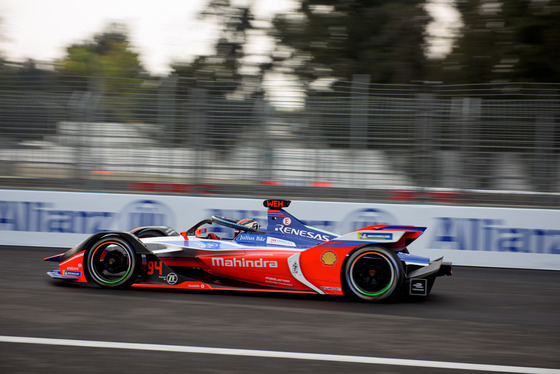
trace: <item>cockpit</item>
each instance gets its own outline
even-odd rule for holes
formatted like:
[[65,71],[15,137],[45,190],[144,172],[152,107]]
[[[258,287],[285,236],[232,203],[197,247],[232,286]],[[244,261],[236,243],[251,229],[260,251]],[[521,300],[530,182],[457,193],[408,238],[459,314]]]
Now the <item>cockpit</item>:
[[[186,231],[182,232],[182,236],[186,239],[190,236],[195,236],[202,239],[229,239],[231,240],[237,238],[239,234],[246,232],[249,233],[260,233],[265,234],[266,232],[260,230],[260,224],[254,218],[237,219],[214,215],[210,218],[202,220]],[[228,228],[233,229],[233,238],[222,238],[210,230],[211,225],[216,224]]]

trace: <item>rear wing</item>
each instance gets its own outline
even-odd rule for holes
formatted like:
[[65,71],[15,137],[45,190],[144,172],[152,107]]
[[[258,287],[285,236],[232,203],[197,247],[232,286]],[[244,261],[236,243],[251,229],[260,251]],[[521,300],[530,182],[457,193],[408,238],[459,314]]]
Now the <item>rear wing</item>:
[[365,243],[363,244],[372,243],[386,244],[389,247],[395,250],[402,250],[419,237],[426,229],[426,227],[399,225],[373,225],[362,228],[341,236],[337,238],[337,241],[357,241]]

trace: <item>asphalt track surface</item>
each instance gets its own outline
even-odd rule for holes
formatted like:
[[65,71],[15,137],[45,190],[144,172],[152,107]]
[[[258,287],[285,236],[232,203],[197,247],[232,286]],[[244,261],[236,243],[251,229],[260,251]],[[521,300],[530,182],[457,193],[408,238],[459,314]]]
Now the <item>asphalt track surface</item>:
[[248,373],[405,373],[560,372],[560,272],[504,269],[455,267],[453,276],[438,279],[430,296],[422,301],[408,300],[372,304],[355,302],[333,297],[221,292],[150,290],[110,290],[66,284],[51,280],[45,273],[56,264],[41,261],[59,250],[0,247],[0,373]]

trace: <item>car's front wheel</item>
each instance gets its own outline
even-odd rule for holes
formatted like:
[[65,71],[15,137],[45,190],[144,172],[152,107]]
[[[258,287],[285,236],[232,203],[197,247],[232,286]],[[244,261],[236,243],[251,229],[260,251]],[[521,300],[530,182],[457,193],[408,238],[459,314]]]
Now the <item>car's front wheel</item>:
[[374,301],[387,298],[394,293],[402,282],[403,273],[401,261],[394,252],[385,248],[377,246],[365,247],[358,250],[351,255],[346,262],[343,273],[346,289],[346,293],[367,301]]
[[106,236],[95,243],[86,253],[86,269],[91,280],[102,287],[123,287],[131,285],[138,275],[139,263],[134,248],[126,241],[118,236]]

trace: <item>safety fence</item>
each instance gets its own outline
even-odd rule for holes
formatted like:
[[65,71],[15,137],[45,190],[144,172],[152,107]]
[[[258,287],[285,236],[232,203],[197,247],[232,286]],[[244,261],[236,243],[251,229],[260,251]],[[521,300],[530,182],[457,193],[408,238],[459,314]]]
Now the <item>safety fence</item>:
[[353,81],[325,84],[284,79],[246,80],[235,82],[200,81],[172,76],[160,79],[118,79],[53,75],[30,81],[0,78],[0,187],[105,191],[134,191],[187,194],[208,194],[251,197],[272,196],[294,198],[343,199],[355,201],[396,201],[494,205],[560,207],[559,111],[560,107],[560,84],[500,83],[469,85],[446,85],[430,82],[406,85],[369,84],[367,76],[356,76]]

